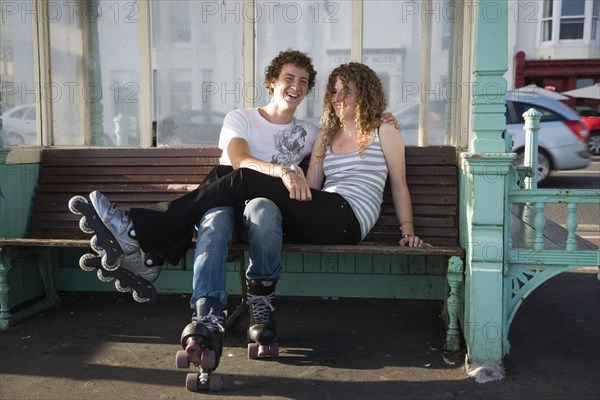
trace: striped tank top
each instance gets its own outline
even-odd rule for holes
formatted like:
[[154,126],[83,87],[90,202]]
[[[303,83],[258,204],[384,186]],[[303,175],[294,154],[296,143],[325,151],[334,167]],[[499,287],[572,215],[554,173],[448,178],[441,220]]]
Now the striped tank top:
[[359,222],[361,229],[361,240],[365,237],[375,224],[379,216],[388,170],[380,143],[378,134],[374,134],[373,142],[364,149],[364,157],[361,158],[358,151],[346,154],[337,155],[332,153],[331,146],[327,147],[323,164],[325,180],[323,191],[337,193],[343,197],[350,205]]

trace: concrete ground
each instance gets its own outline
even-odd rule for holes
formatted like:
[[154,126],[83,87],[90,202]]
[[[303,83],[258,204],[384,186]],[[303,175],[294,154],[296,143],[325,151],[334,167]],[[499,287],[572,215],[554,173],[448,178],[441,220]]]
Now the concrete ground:
[[377,300],[331,300],[296,298],[277,298],[281,353],[279,359],[247,360],[245,337],[246,317],[225,340],[225,349],[218,372],[224,375],[225,387],[222,392],[189,392],[183,387],[187,370],[177,370],[173,364],[181,330],[189,321],[188,296],[160,296],[157,305],[136,304],[130,296],[117,293],[62,293],[62,304],[0,333],[0,399],[286,399],[309,400],[332,399],[600,399],[600,285],[595,268],[584,271],[564,273],[545,283],[532,294],[518,312],[510,330],[511,351],[505,362],[506,376],[504,380],[481,384],[466,376],[464,368],[464,350],[456,353],[443,351],[444,327],[439,315],[441,303],[433,301]]

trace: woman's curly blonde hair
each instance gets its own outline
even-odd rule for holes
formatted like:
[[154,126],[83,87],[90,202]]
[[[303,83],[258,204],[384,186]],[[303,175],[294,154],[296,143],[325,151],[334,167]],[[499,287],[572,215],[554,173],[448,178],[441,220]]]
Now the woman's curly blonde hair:
[[[329,77],[324,98],[324,109],[321,121],[322,127],[325,131],[322,142],[323,148],[323,153],[330,144],[335,134],[341,129],[345,129],[344,122],[336,114],[332,101],[335,85],[338,77],[343,84],[344,92],[348,92],[348,82],[352,81],[356,87],[355,96],[355,122],[358,132],[359,155],[364,156],[364,150],[371,138],[371,132],[380,125],[379,119],[386,107],[386,102],[382,84],[379,78],[373,70],[365,64],[355,62],[351,62],[339,66],[332,71]],[[342,111],[345,105],[342,101]]]
[[292,64],[307,71],[309,75],[308,88],[307,93],[311,91],[315,84],[317,72],[312,64],[312,60],[306,53],[296,50],[287,49],[289,50],[282,51],[277,55],[265,69],[264,87],[268,90],[269,95],[273,95],[274,91],[271,85],[271,81],[279,78],[282,68],[286,64]]

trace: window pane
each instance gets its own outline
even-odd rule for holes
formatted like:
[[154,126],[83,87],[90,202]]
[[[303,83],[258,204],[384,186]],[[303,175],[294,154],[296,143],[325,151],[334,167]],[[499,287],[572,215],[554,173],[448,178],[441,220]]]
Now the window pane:
[[583,39],[584,19],[582,18],[575,18],[573,19],[562,19],[560,26],[560,32],[559,39]]
[[553,1],[555,0],[544,0],[543,9],[543,18],[548,18],[552,17],[553,11]]
[[[435,0],[426,6],[424,2],[377,0],[366,0],[364,11],[364,36],[363,61],[376,71],[382,80],[388,101],[388,108],[398,119],[407,145],[418,145],[419,113],[422,104],[429,102],[429,116],[427,120],[429,128],[429,144],[433,145],[446,143],[446,107],[452,102],[448,100],[458,101],[461,93],[452,93],[448,75],[449,52],[444,44],[444,40],[449,42],[453,22],[457,22],[459,18],[453,13],[461,10],[447,0]],[[429,43],[422,43],[420,34],[423,12],[428,10],[432,25],[432,35]],[[420,63],[422,51],[431,51],[430,77],[421,84]]]
[[309,54],[318,73],[315,86],[298,108],[295,115],[299,118],[306,119],[318,124],[323,110],[322,101],[329,73],[340,64],[350,61],[351,31],[351,12],[352,2],[348,1],[335,2],[320,0],[309,2],[277,2],[261,1],[257,2],[257,71],[256,75],[257,104],[262,105],[269,101],[268,95],[263,85],[265,68],[280,51],[293,48]]
[[91,0],[85,3],[69,4],[70,13],[65,10],[50,23],[53,96],[51,100],[53,108],[53,143],[59,145],[81,145],[90,144],[94,146],[139,145],[138,112],[139,74],[139,45],[138,41],[139,17],[136,4],[127,0],[107,2]]
[[552,39],[552,20],[548,20],[543,22],[543,41],[551,41]]
[[[243,1],[215,2],[188,0],[182,1],[152,1],[152,25],[155,49],[156,77],[154,91],[157,104],[154,125],[157,145],[180,146],[217,146],[224,113],[242,106],[244,92],[242,74],[242,41]],[[193,17],[194,23],[188,26],[186,16]]]
[[[19,12],[11,12],[5,7],[6,12],[2,14],[3,21],[0,25],[0,68],[2,119],[2,128],[0,132],[4,145],[37,144],[37,137],[35,119],[27,121],[23,118],[27,111],[34,110],[36,105],[33,54],[33,44],[32,33],[33,15]],[[14,3],[14,7],[25,7],[24,3]],[[9,8],[8,2],[5,6]]]
[[575,16],[584,15],[585,5],[585,0],[562,0],[561,16]]

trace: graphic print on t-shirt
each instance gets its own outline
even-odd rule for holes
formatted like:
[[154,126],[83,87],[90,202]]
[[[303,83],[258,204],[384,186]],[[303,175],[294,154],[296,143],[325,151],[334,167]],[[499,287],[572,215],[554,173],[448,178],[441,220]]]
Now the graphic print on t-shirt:
[[306,144],[307,134],[306,130],[300,125],[296,123],[292,128],[279,131],[278,130],[274,137],[274,142],[276,151],[271,162],[275,164],[284,165],[288,166],[292,164],[298,164],[304,156],[304,152],[303,151]]

